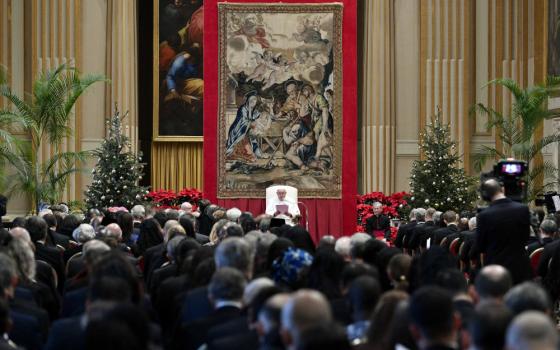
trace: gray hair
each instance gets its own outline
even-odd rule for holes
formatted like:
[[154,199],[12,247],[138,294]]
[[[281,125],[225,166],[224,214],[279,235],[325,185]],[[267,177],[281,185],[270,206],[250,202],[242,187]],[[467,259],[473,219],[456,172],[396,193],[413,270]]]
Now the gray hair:
[[476,216],[471,218],[470,218],[468,222],[468,226],[469,230],[474,230],[477,226],[477,220]]
[[540,229],[545,233],[549,235],[551,235],[555,233],[557,231],[558,227],[555,221],[550,219],[544,219],[540,225]]
[[95,230],[92,225],[88,224],[82,224],[79,226],[73,231],[72,236],[75,241],[79,243],[84,243],[91,240],[95,238],[96,234],[95,235]]
[[118,240],[121,240],[122,238],[122,231],[119,225],[115,223],[110,223],[112,224],[107,225],[104,232],[105,232],[105,236],[114,238]]
[[236,208],[232,208],[226,211],[226,216],[228,220],[233,222],[237,222],[237,220],[241,215],[242,213],[240,209]]
[[441,217],[443,213],[444,212],[438,211],[436,211],[433,216],[434,223],[437,224],[441,222]]
[[36,271],[35,256],[30,242],[20,237],[15,237],[9,242],[8,247],[10,255],[13,259],[17,270],[17,274],[20,279],[24,281],[32,281],[35,279]]
[[175,253],[176,249],[183,239],[186,239],[186,236],[175,236],[175,237],[168,241],[167,244],[166,249],[167,255],[171,261],[175,261]]
[[377,201],[373,203],[372,206],[373,207],[382,207],[382,203],[381,203]]
[[217,270],[214,274],[208,286],[208,297],[215,302],[218,301],[241,301],[246,284],[246,278],[239,270],[229,267],[224,267]]
[[513,350],[553,350],[557,349],[558,339],[558,334],[555,326],[549,317],[540,312],[532,311],[527,311],[514,318],[507,331],[506,336],[506,340],[507,348]]
[[250,244],[242,238],[238,237],[230,237],[221,242],[216,249],[215,254],[215,258],[216,268],[219,269],[225,267],[229,267],[236,268],[245,274],[249,279],[252,275],[253,263],[254,256]]
[[417,208],[415,211],[415,217],[416,221],[417,221],[421,222],[425,220],[426,210],[427,209],[421,208]]
[[351,238],[347,236],[344,236],[337,239],[334,248],[336,253],[340,255],[345,258],[349,258],[351,254]]
[[276,284],[270,278],[266,277],[261,277],[255,279],[248,283],[244,290],[243,297],[243,304],[246,306],[252,303],[261,291],[262,291],[269,287],[272,287]]
[[519,314],[525,311],[534,310],[545,312],[549,311],[551,307],[551,303],[547,292],[539,285],[533,282],[524,282],[514,287],[505,295],[504,300],[506,305],[512,312],[515,315]]
[[145,217],[146,211],[144,206],[140,205],[136,205],[132,207],[131,212],[132,215],[134,219],[142,219]]
[[110,251],[111,248],[106,243],[102,241],[97,239],[92,240],[88,241],[83,245],[82,251],[84,258],[85,263],[90,266],[94,264],[102,257],[104,253]]

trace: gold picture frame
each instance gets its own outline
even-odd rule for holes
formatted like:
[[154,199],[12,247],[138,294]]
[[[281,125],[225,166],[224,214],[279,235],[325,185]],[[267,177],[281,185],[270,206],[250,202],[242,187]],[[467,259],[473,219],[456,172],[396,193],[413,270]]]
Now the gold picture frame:
[[161,111],[160,108],[160,89],[161,81],[159,63],[160,65],[160,58],[159,54],[160,46],[160,10],[161,4],[166,0],[154,0],[153,11],[153,70],[152,68],[153,94],[152,96],[153,100],[153,141],[158,142],[203,142],[202,129],[203,116],[201,119],[200,135],[162,135],[160,128]]
[[[323,188],[306,188],[304,179],[297,185],[298,175],[290,176],[294,171],[284,170],[281,178],[273,178],[274,174],[246,173],[239,176],[233,175],[225,167],[231,167],[231,158],[226,159],[226,144],[228,140],[228,128],[234,124],[226,122],[228,117],[231,121],[232,110],[241,106],[231,101],[232,89],[228,79],[233,78],[226,59],[219,59],[218,76],[219,91],[218,134],[218,185],[217,198],[265,198],[266,184],[287,184],[298,188],[298,197],[303,198],[342,198],[342,137],[343,133],[342,94],[343,63],[342,48],[342,21],[343,3],[322,3],[318,4],[294,3],[218,3],[219,57],[226,57],[227,53],[226,39],[232,23],[228,23],[228,15],[238,14],[261,17],[269,15],[285,14],[302,18],[324,15],[332,16],[332,29],[330,40],[331,49],[329,57],[332,68],[331,100],[328,105],[332,107],[332,127],[329,145],[331,151],[329,168],[322,176],[308,175],[313,172],[303,171],[301,177],[305,176],[321,184]],[[268,85],[265,78],[260,88],[263,91],[274,88]],[[318,95],[325,95],[326,91],[315,90],[314,98]],[[269,157],[274,158],[278,154],[275,148]],[[247,185],[242,181],[250,182],[252,177],[255,186]],[[271,180],[256,180],[259,175],[263,178],[271,177]],[[285,166],[274,165],[274,169],[285,169]],[[307,81],[298,81],[299,84],[312,85]],[[264,38],[252,39],[262,43]],[[267,171],[259,164],[261,173]],[[241,177],[240,183],[235,182]],[[270,165],[270,161],[265,167]]]

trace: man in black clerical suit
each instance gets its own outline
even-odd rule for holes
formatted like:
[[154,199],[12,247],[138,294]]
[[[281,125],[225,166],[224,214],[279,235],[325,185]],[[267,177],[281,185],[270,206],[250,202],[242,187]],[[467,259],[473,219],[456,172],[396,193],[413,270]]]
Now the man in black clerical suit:
[[381,202],[375,202],[373,205],[373,216],[372,216],[366,220],[366,232],[371,235],[375,238],[384,238],[387,240],[389,240],[391,236],[390,225],[390,218],[383,214],[382,213],[383,210]]
[[530,234],[530,214],[529,209],[526,205],[515,202],[505,196],[503,186],[495,179],[488,179],[482,184],[481,189],[483,199],[491,201],[490,206],[478,214],[477,223],[477,246],[484,255],[484,265],[495,264],[502,265],[510,271],[514,284],[522,282],[533,277],[529,259],[525,246]]

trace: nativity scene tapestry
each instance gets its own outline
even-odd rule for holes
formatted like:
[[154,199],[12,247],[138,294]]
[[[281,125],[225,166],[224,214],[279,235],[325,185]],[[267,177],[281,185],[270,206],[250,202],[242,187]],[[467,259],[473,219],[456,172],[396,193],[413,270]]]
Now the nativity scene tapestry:
[[300,197],[325,198],[341,198],[342,121],[342,4],[247,4],[219,3],[219,76],[218,197],[264,197],[266,187],[276,184],[292,185],[298,189]]

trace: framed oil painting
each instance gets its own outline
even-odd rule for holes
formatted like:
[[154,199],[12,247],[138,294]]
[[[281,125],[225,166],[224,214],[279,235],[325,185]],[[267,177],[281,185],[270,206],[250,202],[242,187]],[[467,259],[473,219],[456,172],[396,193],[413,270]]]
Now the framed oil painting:
[[218,198],[263,198],[267,187],[274,184],[284,184],[297,187],[300,197],[325,198],[341,198],[342,120],[342,4],[260,4],[218,3],[219,46]]
[[153,140],[158,141],[202,141],[203,129],[203,94],[204,90],[203,71],[203,29],[204,19],[203,0],[154,0],[154,24],[153,47],[154,56],[153,77]]
[[[560,0],[549,0],[548,7],[548,44],[547,71],[548,76],[560,76]],[[554,97],[549,99],[549,109],[555,112],[560,117],[560,93],[555,93]]]

